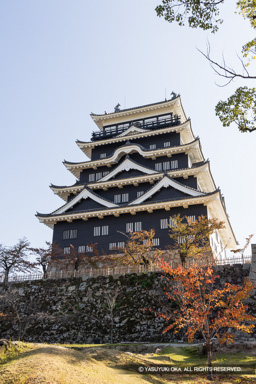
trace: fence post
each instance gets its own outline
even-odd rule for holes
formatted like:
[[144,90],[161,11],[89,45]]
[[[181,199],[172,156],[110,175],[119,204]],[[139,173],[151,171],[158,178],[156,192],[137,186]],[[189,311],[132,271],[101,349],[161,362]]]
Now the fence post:
[[251,264],[249,276],[250,279],[255,285],[256,288],[256,244],[251,244],[252,254]]

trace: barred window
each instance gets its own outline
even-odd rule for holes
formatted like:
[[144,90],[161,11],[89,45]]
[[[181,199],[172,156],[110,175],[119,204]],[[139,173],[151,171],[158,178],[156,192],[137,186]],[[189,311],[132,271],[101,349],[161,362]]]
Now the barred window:
[[100,236],[101,232],[101,227],[100,226],[98,227],[94,227],[94,236]]
[[109,250],[115,249],[116,247],[116,243],[115,242],[113,243],[109,243]]
[[109,227],[110,226],[102,226],[102,236],[107,235],[108,235]]
[[85,253],[86,248],[85,245],[80,245],[82,246],[78,246],[78,253]]
[[142,230],[142,222],[135,222],[134,225],[134,231],[137,232]]
[[118,242],[117,244],[117,248],[124,248],[125,246],[125,242]]
[[129,194],[127,193],[123,194],[122,195],[122,202],[128,202],[129,200]]
[[153,246],[159,246],[160,244],[160,239],[158,238],[153,238],[152,240]]
[[151,144],[150,146],[150,150],[156,149],[156,144]]
[[160,171],[162,171],[162,163],[155,163],[155,170]]
[[174,222],[172,218],[169,218],[169,226],[172,227],[176,227],[176,223]]
[[175,169],[178,168],[178,160],[175,160],[171,161],[171,169]]
[[70,230],[64,230],[63,233],[63,238],[64,240],[69,239],[70,232],[68,231]]
[[95,180],[95,174],[89,174],[89,182],[94,182]]
[[70,254],[70,247],[64,247],[63,252],[64,250],[64,254]]
[[137,191],[137,198],[138,198],[145,193],[143,192],[145,191]]
[[105,171],[104,173],[103,171],[103,177],[104,177],[109,174],[109,171]]
[[114,203],[118,204],[121,203],[121,194],[117,194],[119,195],[114,195]]
[[77,229],[72,229],[74,230],[70,230],[70,239],[74,239],[77,238]]
[[160,227],[161,229],[165,229],[168,228],[168,219],[161,219],[160,222]]
[[166,161],[168,162],[163,162],[163,169],[164,171],[169,170],[170,170],[170,161]]
[[170,141],[168,142],[164,142],[164,148],[171,146],[170,145]]
[[184,236],[179,236],[178,239],[178,243],[182,244],[183,243],[186,241],[186,237]]
[[106,158],[106,153],[101,153],[100,156],[100,158]]
[[73,239],[77,238],[77,229],[72,229],[74,230],[64,230],[63,233],[63,239],[65,240],[69,239]]
[[93,252],[93,247],[87,245],[86,248],[86,252]]
[[126,223],[126,233],[130,233],[128,232],[133,231],[133,223]]
[[194,215],[190,216],[187,216],[187,217],[190,221],[195,222],[196,220],[196,216]]
[[96,172],[96,181],[97,181],[102,178],[102,172],[98,172],[97,174]]

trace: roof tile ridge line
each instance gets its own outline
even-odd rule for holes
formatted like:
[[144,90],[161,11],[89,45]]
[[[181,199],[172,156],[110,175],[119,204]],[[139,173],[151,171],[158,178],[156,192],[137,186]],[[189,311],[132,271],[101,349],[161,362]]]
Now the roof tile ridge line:
[[74,184],[70,186],[64,185],[66,186],[63,186],[55,185],[51,183],[49,186],[51,189],[54,188],[58,189],[69,188],[81,187],[85,185],[87,184]]
[[[61,163],[66,164],[71,164],[76,165],[93,162],[101,160],[104,160],[102,159],[98,159],[96,160],[92,160],[80,162],[70,162],[65,160]],[[168,148],[175,148],[184,147],[192,144],[197,142],[198,141],[200,145],[200,139],[197,136],[194,140],[188,143],[175,146]],[[127,146],[134,145],[141,148],[142,149],[144,149],[143,152],[150,152],[153,150],[147,149],[141,145],[136,143],[129,143]],[[106,160],[112,157],[115,153],[117,151],[122,148],[126,146],[127,145],[125,144],[120,147],[116,148],[116,150],[109,156],[103,159]],[[161,149],[169,149],[167,148],[158,148]],[[201,146],[200,146],[201,152],[202,152]]]
[[[109,208],[98,208],[95,212],[101,211],[104,210],[113,210],[125,208],[125,207],[131,209],[138,207],[142,205],[149,205],[162,203],[170,201],[180,200],[195,199],[200,199],[209,196],[221,191],[219,189],[215,189],[217,190],[204,194],[206,195],[198,196],[187,196],[178,198],[174,198],[169,200],[160,200],[155,202],[145,203],[144,202],[133,206],[129,205],[130,203],[127,205],[120,206]],[[83,210],[85,211],[80,211],[73,213],[68,213],[60,214],[61,216],[66,215],[72,215],[84,213],[89,212],[89,210],[87,211]],[[42,215],[42,217],[47,216],[52,216],[52,214],[42,214],[37,212],[36,216],[38,216]]]
[[179,97],[180,99],[180,94],[179,94],[174,98],[170,99],[154,103],[144,105],[136,107],[127,108],[119,111],[117,112],[112,112],[105,114],[95,114],[92,112],[91,111],[90,116],[99,116],[110,115],[117,114],[128,111],[132,110],[139,109],[156,105],[167,103],[177,100]]
[[[145,130],[145,132],[138,133],[138,135],[140,134],[154,132],[154,133],[159,131],[159,134],[161,134],[163,130],[170,128],[174,130],[177,129],[178,126],[179,128],[188,123],[191,125],[191,120],[190,118],[187,118],[187,120],[179,125],[156,129],[155,131],[149,130]],[[79,143],[82,144],[91,144],[93,145],[98,142],[115,139],[115,138],[119,138],[122,137],[118,135],[113,137],[112,137],[96,141],[93,141],[91,140],[87,142],[88,141],[82,141],[78,139],[77,138],[75,142],[79,147]],[[194,132],[193,134],[192,126],[191,126],[191,130],[194,137],[195,137]],[[131,128],[131,126],[127,129],[127,130]],[[124,139],[125,141],[125,137],[124,135]],[[124,133],[126,131],[125,129]],[[135,134],[134,136],[136,136]]]

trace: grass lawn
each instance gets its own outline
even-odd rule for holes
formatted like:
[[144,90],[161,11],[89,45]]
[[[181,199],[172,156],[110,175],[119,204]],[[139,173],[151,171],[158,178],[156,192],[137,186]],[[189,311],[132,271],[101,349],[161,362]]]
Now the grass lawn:
[[[213,381],[209,381],[206,374],[184,374],[170,373],[166,374],[156,373],[139,373],[137,368],[141,366],[146,367],[156,367],[164,363],[167,367],[202,365],[206,363],[206,358],[198,355],[197,349],[193,347],[171,346],[164,349],[158,354],[140,354],[117,350],[118,345],[59,345],[19,343],[16,351],[12,350],[7,355],[0,349],[0,384],[137,384],[153,383],[151,384],[177,383],[196,384],[217,383],[221,384],[240,383],[248,384],[256,383],[256,375],[245,377],[229,374],[222,376],[216,375]],[[228,353],[226,354],[215,354],[213,360],[214,364],[256,364],[256,354],[244,353],[234,354]],[[123,350],[125,345],[121,344]],[[129,344],[126,349],[129,351]]]

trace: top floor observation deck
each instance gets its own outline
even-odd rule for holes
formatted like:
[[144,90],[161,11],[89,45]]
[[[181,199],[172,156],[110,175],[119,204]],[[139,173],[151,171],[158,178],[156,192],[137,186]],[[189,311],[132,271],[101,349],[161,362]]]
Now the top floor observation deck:
[[112,138],[121,134],[130,127],[134,126],[141,129],[150,131],[151,130],[156,130],[168,127],[177,126],[181,124],[181,120],[180,116],[179,116],[171,113],[147,118],[123,122],[119,124],[104,126],[103,131],[101,132],[93,132],[91,140],[94,141],[107,139]]

